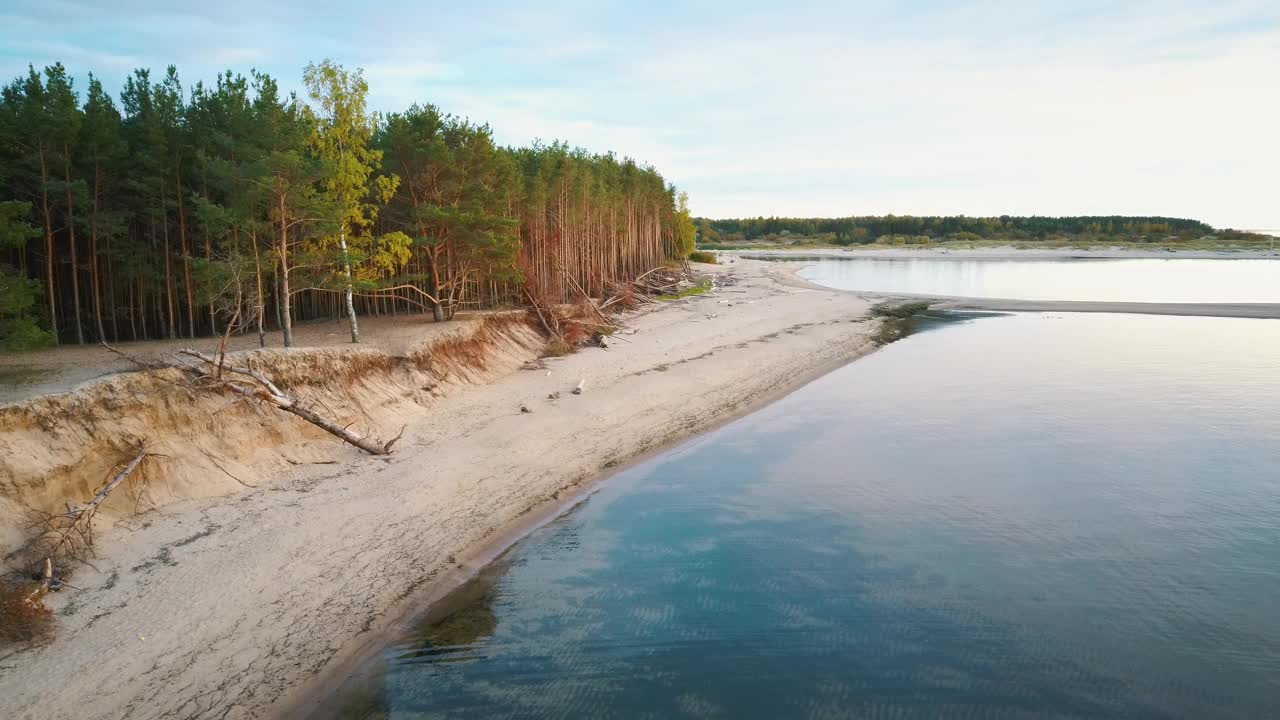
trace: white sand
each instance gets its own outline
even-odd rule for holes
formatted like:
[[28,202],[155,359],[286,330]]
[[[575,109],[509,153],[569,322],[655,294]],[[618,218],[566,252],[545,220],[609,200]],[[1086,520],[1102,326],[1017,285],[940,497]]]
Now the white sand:
[[[866,300],[850,294],[783,285],[765,263],[741,260],[714,270],[738,284],[641,313],[615,345],[548,362],[548,370],[517,371],[492,383],[463,389],[404,419],[410,427],[394,456],[376,459],[335,446],[336,465],[302,466],[257,488],[227,497],[178,501],[112,527],[98,538],[100,558],[72,580],[80,589],[53,595],[58,637],[45,647],[0,657],[0,718],[263,717],[302,707],[400,618],[463,578],[528,527],[590,485],[604,471],[757,406],[869,350]],[[569,392],[584,378],[583,395]]]

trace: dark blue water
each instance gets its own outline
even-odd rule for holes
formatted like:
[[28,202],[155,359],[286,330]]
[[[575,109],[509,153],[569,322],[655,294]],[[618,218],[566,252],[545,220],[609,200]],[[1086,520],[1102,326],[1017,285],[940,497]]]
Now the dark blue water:
[[575,510],[529,537],[395,644],[346,691],[341,717],[913,717],[1264,718],[1280,713],[1280,321],[1104,315],[1012,315],[949,325],[914,336],[819,380],[776,404],[621,473]]

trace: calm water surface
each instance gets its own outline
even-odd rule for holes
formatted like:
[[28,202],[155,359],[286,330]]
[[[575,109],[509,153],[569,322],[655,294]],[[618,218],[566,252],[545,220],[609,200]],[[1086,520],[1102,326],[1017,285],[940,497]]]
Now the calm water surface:
[[1264,718],[1280,709],[1280,321],[1069,314],[1001,316],[948,325],[916,335],[817,381],[784,400],[621,473],[575,510],[529,537],[385,652],[344,694],[341,717],[884,717]]
[[799,275],[816,283],[848,290],[1034,300],[1067,300],[1204,303],[1280,303],[1280,259],[1243,260],[1141,259],[965,259],[809,258]]

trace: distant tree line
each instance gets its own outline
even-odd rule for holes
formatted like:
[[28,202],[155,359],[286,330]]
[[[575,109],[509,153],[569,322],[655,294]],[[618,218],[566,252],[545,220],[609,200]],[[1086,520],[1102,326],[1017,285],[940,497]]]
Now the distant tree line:
[[145,69],[135,70],[115,99],[91,73],[82,93],[62,64],[35,69],[4,87],[0,103],[0,348],[23,348],[49,343],[136,340],[218,334],[231,325],[238,331],[280,331],[289,346],[293,322],[346,317],[357,341],[359,316],[423,312],[443,320],[460,308],[523,302],[529,293],[558,302],[582,291],[596,295],[667,260],[688,256],[695,236],[685,199],[651,167],[611,154],[593,154],[558,142],[514,149],[495,145],[491,129],[422,104],[382,117],[367,110],[364,76],[328,61],[305,68],[306,99],[282,93],[276,80],[261,72],[220,74],[213,83],[184,88],[173,65],[158,79]]
[[800,218],[764,217],[737,219],[694,219],[698,229],[698,242],[705,244],[747,242],[796,236],[843,245],[882,243],[913,244],[942,240],[1040,240],[1065,236],[1087,236],[1120,240],[1163,239],[1170,237],[1196,238],[1215,233],[1214,228],[1196,220],[1162,217],[1098,216],[1059,217],[1019,216],[981,217],[957,216],[903,216],[887,215],[834,218]]

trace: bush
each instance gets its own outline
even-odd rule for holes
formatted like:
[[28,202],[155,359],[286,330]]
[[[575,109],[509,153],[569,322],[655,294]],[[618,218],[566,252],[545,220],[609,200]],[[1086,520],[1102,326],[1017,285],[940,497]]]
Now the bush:
[[931,305],[930,301],[917,301],[896,305],[889,303],[882,303],[873,307],[871,311],[872,315],[876,317],[880,317],[902,319],[908,318],[918,313],[928,310]]
[[711,289],[711,284],[710,280],[704,280],[695,286],[688,287],[673,293],[658,295],[655,299],[661,301],[670,301],[679,300],[688,297],[702,295]]
[[27,318],[0,319],[0,352],[30,350],[54,345],[54,337],[53,333],[40,329],[34,320]]
[[703,250],[694,250],[687,258],[692,262],[711,264],[717,264],[717,256],[711,252]]
[[38,282],[26,278],[11,268],[0,265],[0,351],[27,350],[54,344],[54,333],[41,330],[36,322],[29,314],[43,293]]
[[931,304],[927,301],[916,301],[896,305],[889,303],[882,303],[873,307],[871,313],[873,317],[881,318],[880,326],[872,337],[873,342],[881,346],[889,344],[901,339],[910,333],[912,329],[912,317],[917,314],[928,310]]
[[562,357],[573,353],[575,349],[559,338],[552,338],[547,344],[542,353],[542,357]]

